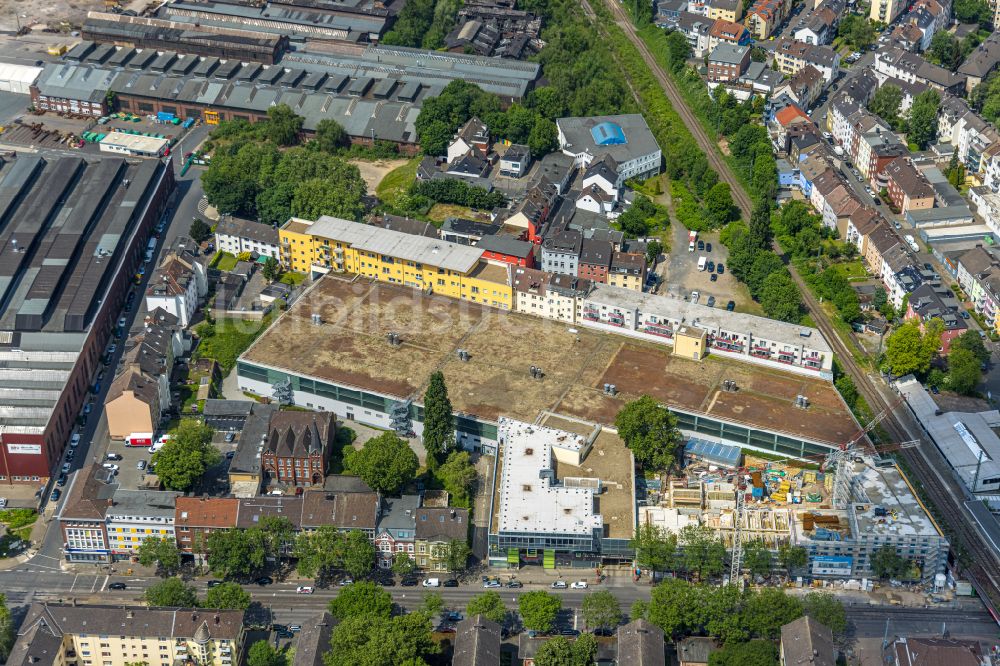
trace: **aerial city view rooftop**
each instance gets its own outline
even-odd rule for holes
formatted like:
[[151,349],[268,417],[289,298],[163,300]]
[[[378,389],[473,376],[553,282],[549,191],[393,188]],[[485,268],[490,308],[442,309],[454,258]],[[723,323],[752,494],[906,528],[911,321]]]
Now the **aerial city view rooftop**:
[[886,666],[989,666],[1000,657],[1000,347],[1000,5],[990,0],[629,0],[84,0],[0,1],[0,662],[13,666],[653,666]]

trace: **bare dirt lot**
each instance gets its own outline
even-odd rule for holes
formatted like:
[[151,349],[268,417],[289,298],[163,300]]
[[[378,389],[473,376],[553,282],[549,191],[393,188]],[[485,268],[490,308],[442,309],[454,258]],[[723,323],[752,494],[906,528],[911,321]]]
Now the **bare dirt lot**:
[[0,5],[0,30],[14,32],[21,26],[39,24],[46,24],[56,28],[62,20],[68,22],[76,28],[82,24],[88,11],[103,11],[106,3],[100,0],[75,0],[68,2],[64,0],[1,0]]
[[386,175],[393,170],[406,164],[410,161],[406,159],[398,159],[394,160],[379,160],[375,161],[365,160],[351,160],[350,163],[357,166],[366,184],[369,193],[374,193],[378,185]]

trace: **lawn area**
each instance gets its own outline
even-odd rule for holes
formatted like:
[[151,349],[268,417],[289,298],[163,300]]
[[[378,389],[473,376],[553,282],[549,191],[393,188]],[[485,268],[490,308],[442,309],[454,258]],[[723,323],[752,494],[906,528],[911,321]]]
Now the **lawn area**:
[[237,262],[236,256],[226,252],[218,252],[212,261],[211,265],[221,271],[226,272],[231,271],[235,266]]
[[850,281],[865,280],[869,278],[860,259],[856,259],[848,262],[841,262],[831,266],[847,278]]
[[401,195],[405,194],[415,179],[417,170],[421,157],[417,156],[404,165],[395,169],[384,176],[376,189],[376,196],[386,204],[395,205],[396,201]]
[[451,204],[435,203],[428,212],[428,217],[432,223],[439,227],[448,217],[456,217],[473,220],[484,221],[488,221],[490,216],[486,213],[463,206]]
[[204,323],[198,326],[195,331],[200,340],[198,346],[193,355],[193,359],[206,358],[215,359],[223,370],[223,374],[228,373],[235,365],[237,357],[250,346],[253,342],[270,324],[278,316],[278,310],[272,309],[260,322],[240,319],[221,319],[212,324]]
[[278,281],[293,287],[300,285],[306,280],[307,274],[288,271],[281,274],[281,276]]

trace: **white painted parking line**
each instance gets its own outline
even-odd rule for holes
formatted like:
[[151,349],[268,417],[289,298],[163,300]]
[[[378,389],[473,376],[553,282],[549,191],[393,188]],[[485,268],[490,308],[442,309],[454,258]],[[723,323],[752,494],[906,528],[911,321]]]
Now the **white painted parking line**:
[[[101,585],[100,591],[104,591],[108,582],[110,578],[110,575],[107,575]],[[95,587],[97,582],[95,578]]]
[[74,577],[73,581],[70,588],[70,591],[74,591],[76,583],[78,578],[79,578],[80,574],[75,574]]

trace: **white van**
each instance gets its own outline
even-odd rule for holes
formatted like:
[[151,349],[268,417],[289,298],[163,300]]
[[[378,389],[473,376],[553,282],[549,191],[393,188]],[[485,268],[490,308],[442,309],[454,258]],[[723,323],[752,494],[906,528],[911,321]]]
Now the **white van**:
[[440,587],[440,580],[437,578],[428,578],[423,581],[422,585],[425,587]]
[[703,271],[706,269],[707,257],[703,256],[702,255],[699,259],[698,264],[698,269],[699,271]]

